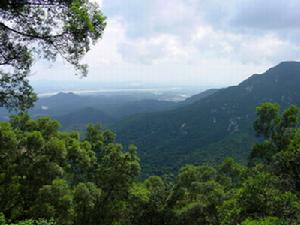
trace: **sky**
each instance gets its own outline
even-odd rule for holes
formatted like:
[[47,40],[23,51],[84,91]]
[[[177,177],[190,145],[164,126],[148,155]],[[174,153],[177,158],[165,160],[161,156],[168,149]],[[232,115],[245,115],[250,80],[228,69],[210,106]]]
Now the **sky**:
[[[84,80],[98,82],[125,82],[175,84],[183,84],[217,86],[235,85],[255,73],[261,73],[282,61],[300,61],[300,0],[294,0],[157,0],[94,0],[99,4],[102,11],[107,18],[107,26],[102,40],[97,43],[85,57],[82,62],[89,64],[89,75]],[[55,63],[37,62],[32,71],[31,79],[36,80],[42,79],[55,80],[78,80],[71,66],[59,59]]]

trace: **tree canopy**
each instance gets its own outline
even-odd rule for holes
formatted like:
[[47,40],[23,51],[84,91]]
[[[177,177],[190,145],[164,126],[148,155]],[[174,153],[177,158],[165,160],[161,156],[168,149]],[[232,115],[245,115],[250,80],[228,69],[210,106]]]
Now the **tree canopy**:
[[45,117],[33,120],[25,113],[12,117],[10,123],[0,123],[0,132],[0,210],[10,222],[17,222],[24,219],[33,220],[45,219],[49,220],[54,219],[57,224],[113,224],[124,218],[124,213],[131,186],[139,174],[140,168],[135,146],[130,146],[126,152],[120,144],[115,143],[114,138],[110,132],[105,131],[99,126],[90,126],[87,130],[86,139],[80,139],[79,134],[75,132],[58,132],[59,124],[55,121]]
[[10,122],[0,123],[0,225],[14,224],[23,225],[55,225],[95,225],[99,224],[138,225],[237,225],[300,225],[300,190],[299,186],[300,174],[299,168],[300,150],[299,108],[292,106],[281,112],[277,104],[265,103],[257,107],[257,118],[254,124],[255,131],[262,136],[262,140],[254,146],[248,166],[242,165],[229,158],[219,165],[187,165],[181,168],[175,178],[151,176],[144,180],[139,179],[140,166],[136,147],[130,146],[124,150],[122,145],[115,143],[115,135],[110,131],[103,130],[100,125],[92,125],[88,127],[84,138],[80,138],[77,132],[59,132],[59,123],[49,118],[44,117],[34,120],[24,113],[12,117]]
[[35,58],[43,58],[47,60],[54,61],[58,55],[74,66],[77,71],[82,75],[86,75],[88,66],[80,64],[80,60],[89,50],[91,45],[101,38],[106,24],[105,17],[99,9],[98,5],[87,0],[2,0],[0,3],[0,107],[15,108],[25,109],[31,107],[36,97],[27,79],[32,65]]

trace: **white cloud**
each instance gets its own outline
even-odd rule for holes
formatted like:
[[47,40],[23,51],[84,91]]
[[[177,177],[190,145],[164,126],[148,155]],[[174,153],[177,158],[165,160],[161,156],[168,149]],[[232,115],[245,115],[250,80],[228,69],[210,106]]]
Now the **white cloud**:
[[[103,38],[88,54],[84,59],[90,66],[88,79],[105,80],[119,80],[167,82],[214,83],[233,84],[237,83],[253,73],[261,72],[271,66],[286,60],[300,60],[300,34],[299,30],[300,20],[300,2],[296,0],[285,1],[281,0],[229,0],[225,1],[213,0],[174,0],[170,1],[162,0],[95,0],[100,4],[104,13],[108,18],[108,24]],[[61,64],[57,66],[60,74],[71,74],[71,70],[63,68]]]
[[122,19],[118,18],[113,18],[115,19],[108,19],[107,23],[107,27],[104,34],[103,39],[98,41],[98,42],[95,47],[94,45],[92,48],[85,57],[84,59],[84,63],[87,63],[93,66],[97,65],[98,66],[103,64],[108,65],[110,65],[122,63],[122,58],[118,51],[118,45],[126,40],[125,29],[126,29]]
[[186,58],[188,53],[181,44],[177,37],[172,35],[164,34],[159,34],[149,38],[144,38],[133,40],[127,40],[127,42],[121,43],[119,47],[119,50],[125,60],[132,63],[141,63],[146,64],[159,63],[165,61],[169,61],[169,62],[182,60],[182,58]]

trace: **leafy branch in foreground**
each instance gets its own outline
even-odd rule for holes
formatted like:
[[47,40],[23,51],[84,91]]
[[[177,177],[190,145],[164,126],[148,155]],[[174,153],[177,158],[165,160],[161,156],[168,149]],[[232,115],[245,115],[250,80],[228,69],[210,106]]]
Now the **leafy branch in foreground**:
[[105,18],[96,3],[92,3],[87,0],[44,0],[40,1],[28,0],[5,0],[0,2],[0,91],[0,107],[17,108],[25,109],[33,105],[35,97],[27,79],[33,62],[35,58],[44,58],[51,61],[55,60],[58,55],[74,66],[84,77],[87,73],[87,66],[80,64],[80,59],[90,50],[90,45],[95,43],[102,35],[106,25]]

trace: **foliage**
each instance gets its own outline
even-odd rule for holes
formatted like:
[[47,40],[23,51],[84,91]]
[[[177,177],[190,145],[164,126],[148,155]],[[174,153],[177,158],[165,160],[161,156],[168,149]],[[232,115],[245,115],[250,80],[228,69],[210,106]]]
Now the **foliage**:
[[13,223],[7,224],[4,216],[1,212],[0,214],[0,225],[56,225],[56,223],[52,220],[46,220],[42,219],[36,220],[26,220],[20,221],[17,223],[11,224]]
[[231,157],[241,163],[247,163],[248,157],[252,147],[260,139],[255,137],[252,124],[255,119],[255,107],[266,101],[277,102],[283,109],[289,104],[294,104],[300,107],[300,94],[299,90],[300,76],[300,62],[284,62],[270,69],[262,74],[257,74],[250,77],[238,85],[222,89],[210,95],[172,110],[166,110],[162,112],[146,113],[125,118],[114,126],[118,136],[118,141],[126,144],[133,143],[139,148],[144,175],[159,175],[170,172],[175,173],[178,169],[186,164],[219,164],[227,157]]
[[300,196],[299,187],[300,131],[298,122],[299,110],[294,106],[290,106],[282,112],[277,104],[265,103],[257,107],[257,118],[254,124],[257,135],[262,135],[261,143],[254,146],[251,160],[248,166],[241,165],[228,157],[219,165],[186,165],[180,169],[175,179],[165,176],[151,176],[144,180],[137,180],[140,169],[136,146],[130,146],[127,151],[123,151],[122,146],[114,142],[115,136],[111,131],[105,131],[98,125],[89,125],[85,139],[80,139],[77,132],[58,132],[59,123],[47,118],[33,120],[26,114],[15,115],[9,123],[0,123],[0,153],[1,160],[0,169],[0,210],[3,214],[0,218],[0,224],[42,224],[83,225],[110,224],[127,225],[207,225],[293,225],[300,224]]
[[122,146],[114,142],[114,136],[111,132],[102,130],[100,126],[90,126],[87,131],[87,136],[86,140],[81,140],[78,133],[58,131],[59,124],[49,118],[40,118],[34,121],[25,113],[12,117],[10,123],[0,123],[0,156],[1,160],[0,169],[0,210],[11,223],[26,219],[53,219],[59,224],[110,224],[117,223],[122,217],[116,215],[122,216],[125,210],[126,201],[129,196],[129,191],[139,172],[139,160],[136,153],[136,149],[133,145],[127,151],[123,151]]

